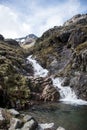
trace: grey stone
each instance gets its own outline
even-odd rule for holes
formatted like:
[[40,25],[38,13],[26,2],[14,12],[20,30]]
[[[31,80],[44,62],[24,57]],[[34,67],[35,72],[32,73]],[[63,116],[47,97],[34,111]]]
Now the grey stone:
[[59,130],[64,130],[66,129],[60,126],[56,129]]
[[35,130],[37,128],[38,124],[34,119],[31,119],[31,120],[25,123],[21,130]]
[[54,130],[54,123],[47,123],[43,124],[39,124],[38,126],[38,130]]
[[19,128],[21,128],[23,123],[22,122],[22,121],[16,118],[12,118],[10,121],[10,126],[9,130],[13,130]]
[[63,83],[60,85],[64,86],[68,86],[70,82],[70,78],[66,77],[65,76]]
[[2,112],[2,109],[0,107],[0,121],[3,121],[4,119]]
[[13,115],[13,116],[17,116],[21,114],[20,113],[14,109],[10,109],[7,111],[11,112],[9,113]]
[[25,115],[23,119],[24,122],[27,122],[31,120],[32,118],[33,120],[33,117],[29,115]]

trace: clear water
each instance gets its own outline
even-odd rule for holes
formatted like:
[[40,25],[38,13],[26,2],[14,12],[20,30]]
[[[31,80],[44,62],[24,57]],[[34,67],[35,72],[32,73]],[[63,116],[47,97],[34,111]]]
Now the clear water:
[[87,130],[87,106],[74,106],[66,104],[58,103],[45,103],[47,104],[43,104],[35,106],[28,111],[26,113],[35,117],[37,120],[38,121],[41,123],[50,123],[54,122],[56,126],[56,128],[60,126],[64,127],[67,130]]

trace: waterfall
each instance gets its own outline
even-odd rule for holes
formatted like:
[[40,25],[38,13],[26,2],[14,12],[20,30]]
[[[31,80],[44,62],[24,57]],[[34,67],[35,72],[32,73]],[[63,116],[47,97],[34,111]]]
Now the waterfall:
[[71,104],[82,105],[87,105],[87,101],[81,100],[83,99],[78,99],[73,89],[68,86],[64,86],[64,87],[60,84],[62,84],[62,80],[59,78],[52,78],[53,83],[54,87],[58,89],[60,93],[61,99],[59,100],[67,104]]
[[[71,90],[73,89],[68,86],[64,86],[64,87],[60,84],[62,84],[62,80],[59,78],[54,78],[52,77],[53,84],[56,89],[58,89],[58,90],[60,93],[61,99],[59,100],[67,104],[71,104],[82,105],[87,105],[87,101],[81,100],[83,99],[78,99],[74,91],[75,90]],[[34,76],[37,77],[46,77],[47,76],[49,71],[46,69],[45,69],[39,65],[39,63],[33,58],[31,57],[33,56],[30,56],[27,58],[28,60],[32,65],[34,69]]]
[[45,69],[38,64],[36,60],[32,58],[32,55],[30,56],[26,59],[30,60],[28,61],[32,63],[34,70],[34,76],[37,77],[46,77],[48,75],[48,71],[49,70]]

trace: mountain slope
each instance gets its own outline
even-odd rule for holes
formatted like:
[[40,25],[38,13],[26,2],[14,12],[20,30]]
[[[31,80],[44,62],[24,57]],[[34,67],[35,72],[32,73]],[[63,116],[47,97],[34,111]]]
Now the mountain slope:
[[80,98],[87,100],[87,80],[86,82],[87,74],[87,14],[82,14],[84,15],[77,15],[72,18],[66,22],[65,22],[63,26],[57,27],[57,26],[45,32],[41,37],[37,39],[35,46],[33,48],[33,55],[35,56],[42,66],[48,69],[49,69],[50,73],[58,76],[66,77],[66,80],[64,84],[66,83],[75,89],[75,91]]
[[[24,50],[22,49],[16,41],[11,39],[7,40],[3,39],[0,38],[0,106],[3,107],[18,107],[20,108],[22,106],[29,100],[30,94],[29,84],[25,75],[28,74],[28,75],[31,74],[32,76],[32,69],[31,65],[30,65],[26,63],[25,54]],[[20,105],[20,106],[17,105],[21,104]]]

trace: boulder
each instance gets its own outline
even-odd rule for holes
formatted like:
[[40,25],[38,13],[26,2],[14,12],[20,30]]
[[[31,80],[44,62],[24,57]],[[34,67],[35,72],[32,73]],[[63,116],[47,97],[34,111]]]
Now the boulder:
[[2,125],[5,119],[4,119],[2,111],[4,110],[1,108],[0,109],[0,127]]
[[31,120],[31,119],[35,119],[33,117],[29,115],[25,115],[23,119],[24,122],[27,122]]
[[46,85],[48,86],[44,86],[46,87],[44,88],[41,96],[42,100],[46,101],[44,102],[49,101],[58,101],[60,97],[60,95],[58,91],[57,92],[56,87],[55,89],[53,85]]
[[66,130],[62,127],[60,126],[56,129],[59,130]]
[[33,119],[31,119],[31,120],[25,123],[21,130],[36,130],[36,129],[38,125],[38,123]]
[[8,112],[14,116],[19,116],[21,114],[19,112],[14,109],[9,109]]
[[10,126],[9,130],[14,130],[18,128],[21,128],[23,124],[23,123],[20,119],[14,118],[13,117],[10,121]]
[[54,123],[47,123],[43,124],[39,124],[38,126],[38,130],[54,130]]

